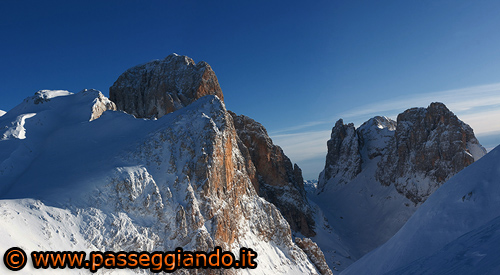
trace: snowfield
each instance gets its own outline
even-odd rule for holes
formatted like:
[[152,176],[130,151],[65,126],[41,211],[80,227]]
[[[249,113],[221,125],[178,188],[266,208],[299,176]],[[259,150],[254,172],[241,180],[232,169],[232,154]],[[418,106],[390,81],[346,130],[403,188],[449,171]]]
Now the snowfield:
[[454,176],[429,197],[400,230],[385,244],[366,255],[346,269],[342,274],[482,274],[497,274],[500,269],[500,248],[497,243],[500,236],[500,146],[489,153]]

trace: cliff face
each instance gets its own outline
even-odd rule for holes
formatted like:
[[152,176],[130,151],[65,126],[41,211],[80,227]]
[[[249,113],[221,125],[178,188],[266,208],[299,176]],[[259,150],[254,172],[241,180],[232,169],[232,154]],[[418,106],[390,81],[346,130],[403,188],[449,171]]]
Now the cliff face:
[[361,161],[359,136],[352,123],[345,125],[340,118],[332,129],[331,138],[327,143],[328,148],[325,167],[324,171],[320,175],[318,187],[319,190],[323,190],[328,179],[335,179],[335,183],[331,184],[343,184],[347,183],[355,177],[361,172]]
[[487,153],[478,142],[471,127],[460,120],[442,103],[433,103],[427,108],[412,108],[398,115],[396,130],[388,152],[378,165],[377,178],[381,183],[387,185],[394,184],[397,190],[415,203],[421,203],[440,186],[451,177]]
[[190,104],[196,100],[206,95],[217,95],[223,102],[223,95],[216,76],[214,72],[207,63],[202,61],[197,64],[189,57],[172,54],[161,60],[157,60],[141,65],[129,69],[118,78],[110,89],[110,99],[117,104],[117,108],[140,118],[159,118],[164,115],[172,112]]
[[[188,105],[205,95],[209,94],[215,95],[223,101],[223,95],[214,72],[206,62],[195,64],[193,60],[185,56],[179,56],[174,54],[160,61],[155,61],[129,69],[121,75],[110,89],[110,98],[115,101],[118,108],[137,117],[157,118]],[[279,146],[274,145],[262,125],[245,116],[237,116],[232,113],[238,135],[237,146],[245,160],[245,167],[254,187],[258,194],[278,207],[290,225],[293,231],[300,232],[306,236],[314,236],[314,225],[309,204],[305,195],[301,170],[297,165],[293,166],[291,162]]]
[[167,196],[162,200],[174,207],[175,219],[169,220],[165,213],[159,213],[163,224],[169,228],[163,242],[175,241],[182,246],[204,251],[218,245],[226,249],[241,245],[241,241],[253,235],[262,240],[274,242],[292,248],[290,228],[275,207],[259,199],[246,172],[245,161],[238,149],[237,135],[231,117],[220,100],[214,97],[204,98],[175,118],[169,127],[157,131],[152,134],[130,154],[126,158],[145,164],[148,171],[163,171],[168,175],[161,175],[157,172],[150,172],[157,180],[169,175],[172,180],[166,187],[161,180],[157,183],[161,195]]
[[346,184],[353,179],[361,172],[363,164],[376,157],[381,156],[375,175],[378,181],[382,184],[388,186],[393,184],[399,192],[416,204],[421,203],[441,185],[455,174],[481,157],[487,152],[478,142],[470,126],[461,121],[441,103],[433,103],[427,108],[413,108],[399,114],[396,122],[384,117],[376,117],[369,120],[357,129],[351,124],[345,125],[341,119],[337,122],[332,130],[331,138],[328,142],[328,151],[325,168],[320,176],[319,187],[322,191],[327,181],[331,185]]
[[[433,103],[427,108],[415,108],[407,110],[398,116],[397,122],[385,117],[375,117],[364,123],[357,129],[351,124],[345,124],[340,119],[333,128],[331,138],[328,142],[328,151],[324,171],[320,174],[317,194],[310,197],[320,208],[331,227],[337,231],[349,254],[347,259],[332,251],[340,251],[341,245],[320,241],[334,237],[313,238],[322,249],[331,268],[344,269],[349,264],[349,260],[356,260],[384,243],[396,234],[423,202],[443,183],[486,153],[475,137],[471,128],[460,120],[441,103]],[[317,220],[322,217],[318,215]]]
[[333,275],[333,273],[328,266],[326,262],[324,254],[315,242],[308,238],[296,238],[295,240],[297,244],[308,256],[322,275]]
[[[294,254],[294,250],[299,250],[291,240],[291,230],[301,233],[305,236],[314,236],[314,222],[311,208],[306,198],[301,170],[297,165],[293,166],[280,147],[274,145],[262,125],[244,116],[238,116],[223,107],[216,111],[218,117],[222,118],[211,123],[219,129],[213,132],[201,130],[199,125],[187,119],[174,123],[184,125],[187,131],[178,133],[168,132],[155,137],[137,151],[149,154],[145,161],[150,161],[151,148],[168,151],[162,148],[161,142],[169,142],[168,148],[187,148],[182,155],[171,155],[168,161],[171,169],[180,169],[177,162],[184,166],[176,173],[175,186],[192,186],[187,190],[186,198],[196,198],[197,203],[189,203],[176,209],[175,224],[169,227],[175,234],[167,239],[179,239],[184,244],[191,240],[197,240],[195,246],[203,249],[218,244],[227,247],[236,247],[248,236],[258,236],[267,242],[277,243],[280,247],[285,246],[291,257],[301,257],[305,254]],[[190,58],[172,55],[161,61],[154,61],[131,69],[121,75],[110,90],[110,95],[120,110],[133,114],[137,117],[159,118],[168,113],[178,114],[195,105],[208,116],[213,117],[207,109],[214,109],[208,104],[201,108],[197,102],[206,99],[202,96],[208,94],[217,96],[211,104],[222,104],[223,96],[215,76],[209,65],[203,62],[195,64]],[[152,159],[167,161],[162,153]],[[207,228],[209,234],[198,235],[202,228]],[[152,171],[168,169],[159,167],[151,167]],[[200,154],[196,153],[201,147],[204,151]],[[193,137],[198,137],[199,141],[193,141]],[[199,136],[211,132],[209,136]],[[252,228],[250,234],[246,228]],[[265,199],[257,199],[257,195]]]
[[253,183],[259,195],[276,205],[290,225],[292,230],[301,233],[305,236],[314,236],[314,221],[312,217],[312,211],[305,194],[302,173],[300,169],[296,164],[294,165],[279,146],[274,145],[265,128],[259,123],[248,117],[230,112],[233,118],[237,133],[244,146],[248,152],[249,160],[253,163],[256,173]]

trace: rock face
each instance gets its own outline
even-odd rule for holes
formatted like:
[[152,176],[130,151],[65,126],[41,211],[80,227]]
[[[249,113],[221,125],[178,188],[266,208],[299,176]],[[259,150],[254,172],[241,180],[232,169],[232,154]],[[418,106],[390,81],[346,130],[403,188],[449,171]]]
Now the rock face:
[[399,192],[416,204],[421,203],[441,185],[447,180],[482,156],[486,154],[486,150],[478,143],[470,126],[461,121],[442,103],[431,103],[428,108],[412,108],[398,115],[397,123],[385,117],[375,117],[366,122],[356,130],[352,124],[345,125],[342,120],[337,121],[332,131],[331,138],[328,142],[328,152],[324,171],[320,174],[319,187],[322,191],[326,183],[333,184],[346,184],[360,173],[364,162],[379,156],[381,157],[376,174],[376,179],[382,184],[388,186],[393,184]]
[[[206,62],[199,62],[196,66],[193,60],[185,56],[180,56],[173,54],[161,61],[155,61],[129,69],[121,75],[110,89],[110,99],[116,102],[118,108],[137,117],[157,118],[181,108],[208,94],[215,95],[223,101],[223,95],[214,72]],[[280,147],[273,144],[264,127],[250,118],[231,113],[239,138],[237,139],[238,147],[245,159],[245,167],[255,189],[259,195],[277,206],[290,224],[293,231],[300,232],[305,236],[314,236],[314,222],[309,204],[305,195],[301,170],[297,165],[293,166],[289,158],[285,155]]]
[[471,127],[460,120],[442,103],[433,103],[427,108],[412,108],[398,115],[397,126],[392,143],[387,153],[379,164],[379,168],[376,175],[378,180],[383,184],[387,185],[394,184],[397,190],[415,203],[421,203],[440,186],[451,177],[487,153],[478,142]]
[[305,252],[322,275],[333,275],[332,271],[329,268],[327,264],[323,253],[316,243],[314,243],[311,239],[307,238],[296,238],[295,240],[298,246]]
[[379,156],[385,155],[390,143],[396,129],[396,121],[386,117],[381,116],[377,116],[370,119],[364,123],[358,128],[357,132],[359,133],[361,154],[365,159],[371,160]]
[[[333,251],[341,251],[342,246],[338,244],[328,244],[328,240],[333,238],[333,234],[312,239],[321,247],[332,270],[343,270],[353,261],[359,259],[394,236],[429,196],[443,183],[486,153],[475,137],[471,128],[460,120],[441,103],[433,103],[427,108],[415,108],[407,110],[398,116],[397,122],[385,117],[375,117],[364,123],[356,130],[352,124],[345,125],[341,119],[333,126],[331,138],[328,142],[328,152],[324,171],[320,174],[317,194],[310,197],[320,208],[331,227],[335,229],[349,254],[347,258]],[[322,217],[317,215],[316,220]]]
[[[151,140],[161,140],[161,142],[145,146],[138,151],[147,152],[152,148],[159,148],[161,143],[175,141],[179,144],[167,146],[172,148],[186,147],[187,152],[194,152],[203,147],[205,153],[198,155],[193,153],[170,157],[169,162],[172,167],[176,162],[183,163],[187,160],[194,160],[196,165],[183,166],[182,170],[178,170],[175,185],[192,186],[185,198],[197,198],[197,207],[182,206],[176,210],[175,225],[170,227],[177,233],[168,239],[182,239],[181,246],[196,239],[202,250],[221,244],[228,248],[237,246],[247,237],[257,233],[263,239],[280,245],[290,240],[291,229],[306,236],[314,236],[314,222],[311,208],[306,198],[301,170],[297,165],[293,166],[280,147],[274,145],[262,125],[244,116],[238,116],[222,108],[216,116],[224,116],[222,120],[214,122],[222,136],[216,139],[225,144],[208,151],[209,142],[214,140],[214,136],[201,137],[199,143],[193,142],[192,138],[203,133],[197,125],[188,134],[166,133]],[[195,65],[192,60],[184,56],[170,55],[164,60],[151,62],[144,65],[135,67],[122,74],[110,89],[110,98],[116,102],[118,108],[137,117],[158,118],[177,110],[174,115],[193,105],[198,106],[203,95],[215,95],[218,100],[212,100],[214,104],[224,99],[215,75],[208,64],[201,62]],[[210,234],[192,235],[211,224]],[[241,216],[245,219],[244,224],[257,231],[250,233],[242,225]],[[291,242],[286,245],[290,251],[298,248]],[[256,194],[265,199],[254,201]],[[293,257],[301,257],[305,254],[289,254]],[[197,193],[191,190],[204,190],[201,194]],[[263,210],[266,214],[255,216]],[[153,167],[154,171],[164,169]],[[185,121],[186,126],[192,122]],[[204,145],[188,145],[200,143]],[[159,156],[153,159],[163,159]]]
[[327,143],[328,150],[326,160],[325,169],[320,175],[318,190],[323,190],[325,184],[328,180],[333,178],[336,179],[336,184],[346,184],[361,172],[361,166],[360,143],[358,134],[353,124],[351,123],[346,126],[340,118],[336,123],[332,130],[331,138]]
[[116,104],[103,95],[100,91],[93,89],[86,89],[82,91],[82,95],[83,94],[90,97],[96,97],[93,101],[91,117],[90,116],[90,121],[94,120],[100,117],[104,112],[109,110],[116,111],[117,109]]
[[117,104],[117,108],[140,118],[159,118],[164,115],[179,109],[190,104],[196,100],[206,95],[217,95],[223,102],[223,95],[216,76],[214,72],[206,62],[202,61],[196,64],[191,58],[172,54],[161,60],[157,60],[141,65],[132,68],[123,73],[110,88],[110,99]]
[[331,138],[327,143],[328,150],[326,159],[325,168],[321,173],[319,177],[318,190],[323,191],[326,183],[330,181],[330,185],[338,185],[347,184],[357,176],[362,171],[363,158],[372,159],[383,154],[386,150],[388,140],[393,136],[393,132],[396,126],[396,122],[386,117],[377,116],[365,122],[357,130],[352,123],[344,124],[342,119],[338,120],[332,130]]
[[281,213],[289,223],[293,231],[302,233],[305,236],[314,236],[314,221],[312,217],[312,211],[306,196],[304,186],[302,174],[300,168],[296,164],[292,166],[292,163],[279,146],[274,145],[266,130],[261,124],[246,116],[240,115],[230,112],[233,118],[237,133],[245,148],[243,151],[248,151],[249,159],[246,160],[252,162],[256,172],[253,183],[260,196],[277,206]]

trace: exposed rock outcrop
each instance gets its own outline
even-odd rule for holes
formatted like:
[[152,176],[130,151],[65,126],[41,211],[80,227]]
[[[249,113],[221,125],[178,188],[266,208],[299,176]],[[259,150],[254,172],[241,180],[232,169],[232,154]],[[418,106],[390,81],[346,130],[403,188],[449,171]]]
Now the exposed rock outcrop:
[[346,184],[361,172],[361,165],[360,142],[358,134],[353,124],[354,123],[344,124],[342,119],[339,119],[336,123],[332,130],[331,138],[327,143],[328,150],[327,153],[325,168],[321,173],[319,177],[318,189],[322,191],[329,179],[336,179],[334,185],[339,184]]
[[364,160],[363,162],[366,162],[366,159],[374,159],[375,157],[385,155],[395,131],[396,127],[396,121],[386,117],[382,116],[377,116],[370,119],[361,125],[357,130],[359,134],[360,140],[360,152]]
[[323,275],[333,275],[332,271],[331,271],[326,262],[324,254],[315,242],[308,238],[295,238],[296,243],[308,256],[319,271]]
[[141,118],[159,118],[168,113],[172,112],[190,104],[196,100],[206,95],[216,95],[223,101],[223,95],[216,76],[210,65],[203,61],[196,63],[190,57],[172,54],[161,60],[156,60],[129,69],[118,78],[110,89],[110,99],[117,104],[118,109],[134,115]]
[[90,121],[94,120],[98,118],[106,111],[111,110],[116,111],[117,109],[116,104],[103,95],[100,91],[93,89],[86,89],[81,92],[84,96],[95,97],[93,101],[92,110],[91,114]]
[[376,175],[378,180],[385,185],[395,184],[397,190],[416,203],[421,203],[440,186],[451,177],[487,153],[475,137],[471,127],[460,120],[442,103],[431,103],[428,108],[412,108],[398,115],[395,135],[388,152],[379,164],[379,168]]
[[[110,89],[110,98],[116,103],[118,108],[137,117],[157,118],[186,106],[203,96],[208,94],[215,95],[223,101],[223,95],[214,72],[208,64],[204,62],[195,63],[190,58],[173,54],[160,61],[153,61],[130,69],[121,75]],[[266,131],[262,125],[246,117],[232,114],[238,134],[237,145],[245,160],[245,167],[257,193],[264,198],[277,206],[290,224],[293,230],[307,236],[314,236],[314,221],[311,216],[311,210],[305,194],[301,170],[297,165],[293,166],[280,147],[273,144]]]
[[240,115],[230,112],[233,118],[235,127],[239,137],[243,144],[248,150],[250,159],[255,167],[256,174],[253,183],[260,196],[277,206],[281,213],[289,223],[293,231],[299,232],[306,236],[314,236],[314,221],[312,217],[312,210],[306,197],[303,180],[302,173],[298,165],[294,165],[279,146],[274,145],[266,130],[261,124],[246,116]]
[[381,157],[376,174],[376,179],[383,185],[389,185],[394,184],[397,190],[416,204],[421,203],[441,185],[447,180],[482,156],[486,154],[486,150],[478,143],[470,126],[461,121],[442,103],[431,103],[428,108],[412,108],[398,115],[397,122],[384,117],[375,117],[367,121],[357,129],[351,124],[345,125],[341,119],[337,122],[332,130],[331,139],[327,142],[328,148],[325,169],[320,175],[318,187],[322,191],[326,184],[332,185],[345,184],[352,180],[361,172],[364,162],[379,156]]
[[[293,250],[293,243],[287,243],[291,235],[290,227],[295,232],[299,232],[306,236],[314,236],[314,221],[311,208],[306,198],[301,170],[297,165],[293,166],[280,147],[274,145],[262,125],[246,117],[227,112],[223,106],[220,114],[224,119],[213,121],[218,128],[216,141],[224,143],[211,148],[209,143],[214,140],[214,133],[201,139],[203,145],[191,146],[193,136],[198,136],[203,133],[197,125],[185,135],[164,132],[159,138],[162,142],[178,142],[171,148],[185,147],[190,154],[170,157],[169,163],[175,167],[175,163],[191,159],[197,164],[183,164],[182,172],[178,169],[178,186],[190,186],[186,191],[186,198],[196,198],[198,207],[191,207],[183,205],[176,209],[175,224],[169,227],[176,233],[168,238],[181,240],[181,245],[192,244],[192,240],[197,239],[203,246],[195,248],[205,250],[217,243],[228,248],[233,247],[248,235],[248,231],[243,229],[240,217],[244,217],[247,224],[265,240],[284,245]],[[196,101],[205,95],[215,95],[218,99],[214,103],[224,100],[215,75],[208,64],[201,62],[195,65],[192,59],[184,56],[171,55],[161,61],[154,61],[128,70],[122,74],[110,89],[110,98],[116,102],[118,108],[137,117],[157,118],[177,110],[183,111]],[[148,145],[138,150],[146,153],[161,146],[157,143]],[[273,204],[267,202],[248,200],[257,194]],[[203,227],[208,227],[209,234],[197,235]],[[198,147],[204,148],[204,154],[197,155]],[[254,215],[263,210],[266,215]],[[292,257],[301,257],[298,253]],[[159,156],[152,159],[163,159]],[[158,140],[157,136],[151,140]],[[185,125],[192,123],[186,121]]]
[[[475,137],[471,128],[460,120],[441,103],[433,103],[427,108],[415,108],[407,110],[398,116],[397,122],[385,117],[375,117],[364,123],[357,129],[351,124],[345,125],[341,119],[333,126],[331,138],[328,142],[328,152],[324,171],[319,175],[318,192],[312,199],[318,205],[331,226],[338,232],[341,244],[329,244],[321,239],[332,239],[335,235],[330,233],[331,237],[313,238],[322,249],[332,270],[342,270],[351,263],[359,259],[394,236],[427,198],[447,180],[486,153]],[[331,251],[341,251],[344,244],[347,253],[335,253]],[[322,216],[318,215],[316,220]]]
[[[247,243],[271,244],[290,257],[292,265],[302,265],[302,272],[308,269],[307,256],[292,242],[290,226],[276,207],[258,196],[247,173],[247,161],[239,150],[238,138],[231,115],[226,110],[223,103],[216,96],[208,96],[179,111],[168,126],[158,130],[147,137],[136,149],[125,156],[125,162],[144,164],[144,168],[130,178],[130,173],[122,174],[111,182],[110,188],[119,192],[116,197],[106,197],[96,194],[89,196],[98,200],[92,205],[118,205],[133,216],[154,217],[154,233],[159,234],[154,242],[155,248],[165,249],[180,246],[187,250],[206,251],[220,245],[224,250],[234,250],[243,246]],[[236,270],[224,270],[219,274],[237,274]],[[99,194],[114,194],[100,190]],[[309,272],[315,273],[313,269]]]

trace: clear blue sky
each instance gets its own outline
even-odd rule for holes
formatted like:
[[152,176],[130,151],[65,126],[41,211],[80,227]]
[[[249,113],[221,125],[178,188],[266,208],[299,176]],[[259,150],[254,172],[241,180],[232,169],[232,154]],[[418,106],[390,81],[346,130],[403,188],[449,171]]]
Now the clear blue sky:
[[243,1],[42,1],[0,0],[0,109],[7,111],[40,89],[64,89],[77,92],[85,88],[96,88],[108,96],[108,89],[122,72],[128,68],[154,59],[161,59],[173,52],[208,62],[216,72],[224,94],[227,108],[241,114],[247,115],[262,123],[290,157],[302,167],[306,178],[313,179],[323,169],[326,152],[326,142],[334,122],[341,117],[358,125],[375,115],[395,116],[398,112],[411,107],[426,107],[431,101],[442,101],[474,128],[481,142],[490,149],[500,143],[500,5],[500,1]]

